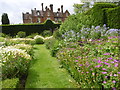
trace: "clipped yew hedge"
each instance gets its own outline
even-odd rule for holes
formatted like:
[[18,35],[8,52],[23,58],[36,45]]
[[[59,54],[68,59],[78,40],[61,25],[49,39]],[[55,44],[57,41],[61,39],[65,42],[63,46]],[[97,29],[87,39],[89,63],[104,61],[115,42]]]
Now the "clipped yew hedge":
[[[108,17],[109,15],[106,16],[106,11],[110,8],[114,8],[118,6],[112,3],[96,3],[92,9],[91,12],[92,21],[91,19],[93,25],[95,26],[99,25],[103,26],[101,25],[109,23],[107,21],[107,19],[110,19]],[[114,24],[114,21],[112,21],[110,22]],[[116,13],[118,13],[117,10]],[[109,12],[108,14],[110,14]],[[107,9],[106,10],[106,8],[107,8]]]
[[119,7],[113,8],[111,8],[106,11],[107,19],[107,25],[111,28],[115,28],[120,29],[120,5]]
[[60,26],[60,24],[56,24],[51,21],[52,20],[49,20],[45,21],[45,23],[39,24],[25,24],[11,25],[2,25],[2,33],[8,34],[12,36],[16,35],[19,31],[27,32],[26,33],[26,35],[29,35],[33,33],[39,33],[39,34],[43,32],[45,30],[50,30],[52,32],[57,28],[61,27]]

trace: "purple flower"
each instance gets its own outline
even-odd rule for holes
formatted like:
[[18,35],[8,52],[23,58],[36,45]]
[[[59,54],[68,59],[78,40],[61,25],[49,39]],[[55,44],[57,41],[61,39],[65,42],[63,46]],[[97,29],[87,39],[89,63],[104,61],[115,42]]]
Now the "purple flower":
[[104,62],[104,64],[109,65],[111,64]]
[[110,60],[114,58],[108,58]]
[[105,60],[105,61],[109,61],[107,60],[109,59]]
[[102,68],[102,70],[106,70],[108,69]]
[[114,60],[114,62],[119,62],[116,60]]
[[114,80],[111,82],[116,83],[116,81]]
[[108,78],[108,76],[105,76],[105,78]]
[[114,63],[112,60],[111,63]]
[[78,62],[78,60],[75,60],[75,62]]
[[114,67],[118,67],[118,63],[114,65]]
[[89,69],[92,71],[93,69],[94,68]]
[[96,26],[95,29],[99,29],[100,27],[101,26]]
[[81,64],[79,64],[79,66],[84,66]]
[[120,74],[120,72],[117,73]]
[[105,55],[110,55],[110,53],[104,53],[106,54],[102,54]]
[[104,63],[100,60],[96,61],[99,63]]
[[98,67],[98,68],[102,66],[103,65],[98,65],[94,67]]
[[103,83],[106,83],[106,81],[103,81]]
[[102,74],[106,74],[108,72],[102,72]]

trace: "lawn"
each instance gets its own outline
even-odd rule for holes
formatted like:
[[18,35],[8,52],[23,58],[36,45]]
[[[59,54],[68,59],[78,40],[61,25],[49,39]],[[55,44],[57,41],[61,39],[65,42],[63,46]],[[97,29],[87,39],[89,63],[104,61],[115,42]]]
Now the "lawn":
[[60,69],[60,65],[56,58],[55,58],[51,56],[49,51],[45,48],[45,45],[35,45],[34,48],[34,56],[35,58],[31,63],[29,70],[28,79],[27,77],[26,86],[24,87],[29,88],[75,88],[79,86],[77,84],[73,79],[68,73],[65,69],[61,68]]

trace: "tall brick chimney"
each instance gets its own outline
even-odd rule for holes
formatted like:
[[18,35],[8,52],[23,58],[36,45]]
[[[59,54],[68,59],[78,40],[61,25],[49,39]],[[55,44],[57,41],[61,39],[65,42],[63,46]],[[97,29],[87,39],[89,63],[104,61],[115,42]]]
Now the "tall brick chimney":
[[41,4],[42,8],[42,11],[44,11],[43,3]]
[[53,11],[53,4],[50,4],[50,10]]
[[63,14],[63,5],[61,5],[61,11]]

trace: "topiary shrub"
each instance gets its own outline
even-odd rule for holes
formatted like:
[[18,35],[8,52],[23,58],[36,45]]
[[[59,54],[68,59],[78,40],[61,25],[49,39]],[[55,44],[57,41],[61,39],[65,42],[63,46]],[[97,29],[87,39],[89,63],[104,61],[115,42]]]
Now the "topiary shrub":
[[20,31],[18,32],[16,37],[24,38],[26,36],[26,32]]
[[37,35],[34,37],[34,39],[37,45],[38,44],[43,44],[44,42],[44,37]]

